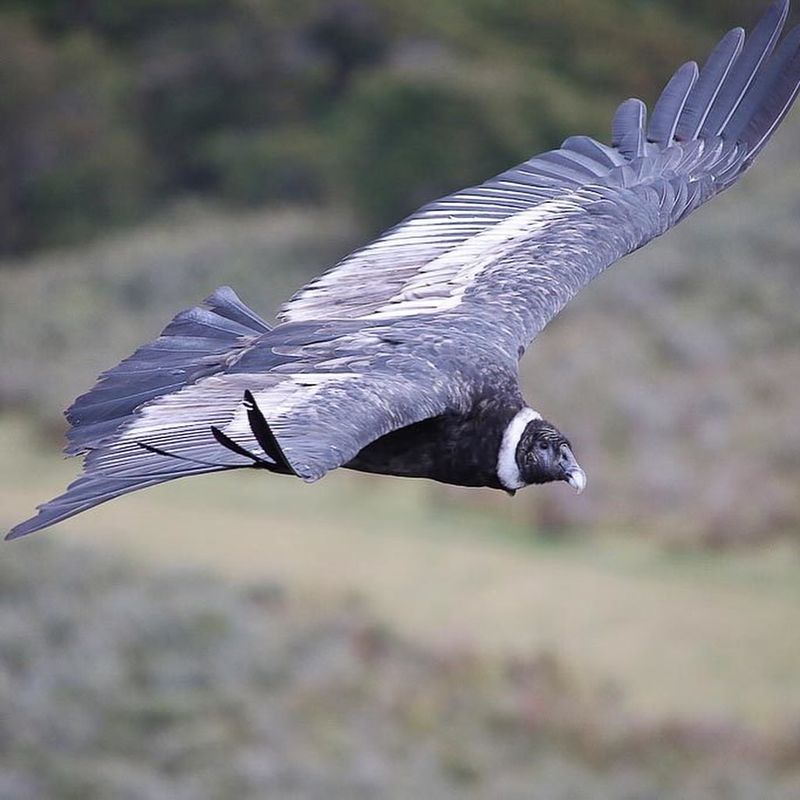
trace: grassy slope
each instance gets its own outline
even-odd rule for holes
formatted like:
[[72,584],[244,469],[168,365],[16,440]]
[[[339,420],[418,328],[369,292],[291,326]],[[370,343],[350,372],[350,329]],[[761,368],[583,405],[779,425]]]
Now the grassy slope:
[[0,562],[0,796],[5,800],[117,800],[261,800],[274,797],[302,800],[365,800],[418,797],[428,800],[644,800],[796,800],[800,794],[800,738],[790,732],[766,737],[706,719],[649,722],[625,712],[614,694],[582,691],[560,661],[545,653],[502,659],[451,647],[409,642],[387,630],[355,602],[319,602],[272,581],[237,588],[210,575],[179,568],[138,569],[80,548],[47,545],[42,538]]
[[[800,564],[795,553],[776,551],[756,556],[673,555],[637,540],[579,537],[559,545],[530,539],[527,529],[507,521],[499,525],[488,511],[432,507],[433,496],[424,484],[334,475],[312,488],[286,480],[243,474],[182,482],[120,500],[67,523],[51,534],[61,539],[119,549],[146,560],[204,566],[238,578],[271,578],[324,595],[354,592],[363,596],[379,618],[411,637],[514,653],[544,647],[564,658],[581,681],[607,683],[622,690],[637,714],[734,716],[769,727],[800,717],[800,639],[792,634],[800,618]],[[60,491],[75,468],[56,459],[55,444],[31,448],[36,438],[30,427],[6,418],[0,425],[0,526],[6,527],[28,514],[33,505]],[[31,545],[23,541],[3,548],[3,559]]]

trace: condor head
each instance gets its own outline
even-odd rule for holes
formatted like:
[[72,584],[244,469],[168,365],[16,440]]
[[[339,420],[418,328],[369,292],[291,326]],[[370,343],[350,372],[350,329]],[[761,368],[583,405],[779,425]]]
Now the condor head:
[[498,463],[498,477],[503,487],[511,494],[525,486],[560,481],[566,482],[580,494],[586,488],[587,476],[575,458],[570,441],[551,423],[532,413],[525,415],[526,409],[517,416],[508,427],[502,443]]

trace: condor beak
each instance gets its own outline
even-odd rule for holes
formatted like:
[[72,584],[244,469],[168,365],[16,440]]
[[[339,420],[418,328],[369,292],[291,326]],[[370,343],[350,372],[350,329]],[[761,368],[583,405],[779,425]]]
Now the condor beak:
[[579,495],[583,492],[587,484],[587,475],[577,462],[572,452],[568,447],[564,446],[562,450],[562,462],[564,473],[564,479]]
[[566,480],[569,484],[575,490],[577,494],[581,494],[585,489],[587,482],[587,478],[583,469],[577,466],[574,469],[567,473]]

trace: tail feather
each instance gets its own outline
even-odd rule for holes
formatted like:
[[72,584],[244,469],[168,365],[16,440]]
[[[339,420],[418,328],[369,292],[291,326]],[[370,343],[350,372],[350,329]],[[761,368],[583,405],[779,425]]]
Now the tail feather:
[[172,474],[159,473],[146,477],[142,476],[119,478],[97,473],[83,475],[69,485],[65,493],[40,506],[37,514],[14,527],[6,536],[5,540],[14,540],[62,521],[81,512],[125,494],[142,489],[176,478],[235,468],[228,466],[213,467],[200,465],[184,464]]
[[65,414],[72,427],[68,433],[67,454],[75,455],[97,446],[103,439],[115,433],[135,409],[152,400],[221,370],[238,358],[262,335],[270,331],[269,325],[241,302],[231,288],[221,287],[205,300],[203,305],[179,313],[156,340],[144,345],[114,368],[102,374],[97,384],[87,393],[78,397]]
[[[174,415],[175,437],[179,452],[175,454],[136,440],[114,458],[121,442],[143,413],[155,402],[163,402],[197,381],[225,370],[271,329],[266,322],[245,306],[230,288],[222,287],[205,300],[203,306],[179,313],[157,339],[143,346],[117,366],[103,374],[94,388],[76,400],[65,414],[73,427],[68,434],[67,454],[86,453],[84,473],[61,495],[38,507],[38,514],[13,528],[6,538],[15,539],[49,526],[121,495],[177,478],[256,465],[255,459],[217,446],[210,427],[200,419],[192,426],[185,411]],[[210,418],[220,422],[209,409]]]
[[[749,158],[755,157],[785,116],[795,99],[800,89],[800,26],[792,30],[787,36],[771,61],[769,68],[751,90],[752,100],[742,107],[743,129],[738,136],[749,145]],[[736,118],[732,118],[730,125],[732,134],[736,133]]]
[[698,80],[690,92],[675,130],[675,136],[678,140],[687,141],[694,139],[702,127],[732,68],[741,52],[745,39],[745,31],[741,28],[734,28],[722,39],[704,64]]
[[700,132],[701,137],[720,135],[739,106],[763,65],[773,51],[783,28],[789,11],[789,0],[776,0],[765,13],[751,33],[747,35],[744,48],[738,57],[712,107]]
[[647,140],[665,148],[671,142],[690,93],[698,78],[699,74],[698,65],[693,61],[689,61],[676,71],[661,94],[656,104],[650,119],[647,134]]
[[[789,0],[775,0],[748,36],[739,27],[729,31],[720,41],[699,73],[694,62],[688,62],[676,71],[659,97],[648,123],[646,106],[638,99],[627,100],[618,108],[612,127],[612,145],[629,160],[652,158],[668,151],[673,144],[685,145],[701,139],[707,147],[692,156],[705,159],[705,153],[714,152],[719,157],[715,162],[699,161],[714,180],[715,192],[724,189],[748,168],[790,109],[800,90],[800,26],[789,32],[778,45],[789,12]],[[724,144],[720,150],[714,142]]]
[[203,302],[211,311],[225,318],[238,323],[251,330],[263,333],[268,333],[272,329],[263,319],[244,304],[230,287],[221,286]]
[[623,155],[631,159],[639,158],[645,155],[645,144],[644,129],[647,122],[647,108],[644,102],[637,98],[630,98],[622,103],[617,110],[612,125],[612,146],[617,147]]

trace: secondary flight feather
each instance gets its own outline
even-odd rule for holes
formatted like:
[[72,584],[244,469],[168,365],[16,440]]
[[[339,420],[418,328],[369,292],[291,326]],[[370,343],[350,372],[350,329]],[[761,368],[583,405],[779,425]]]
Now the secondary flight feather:
[[338,467],[516,492],[525,486],[563,480],[581,492],[587,480],[566,437],[525,402],[518,383],[518,361],[527,346],[576,293],[612,263],[669,230],[698,207],[733,184],[748,169],[790,109],[800,88],[800,27],[781,37],[789,9],[789,0],[774,1],[749,36],[738,27],[721,39],[701,70],[693,61],[677,69],[649,116],[642,100],[625,100],[614,115],[609,145],[580,135],[483,183],[431,202],[303,288],[284,305],[274,326],[267,323],[224,286],[200,306],[178,314],[161,335],[105,374],[68,409],[68,455],[84,455],[84,472],[62,495],[41,506],[37,515],[15,527],[6,538],[22,537],[122,494],[180,477],[249,467],[314,481]]

